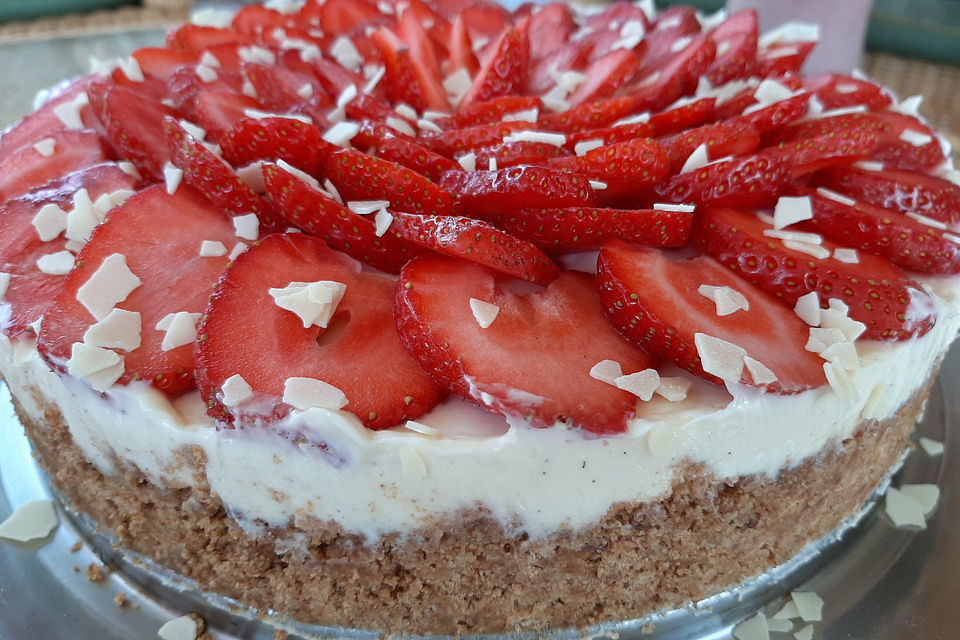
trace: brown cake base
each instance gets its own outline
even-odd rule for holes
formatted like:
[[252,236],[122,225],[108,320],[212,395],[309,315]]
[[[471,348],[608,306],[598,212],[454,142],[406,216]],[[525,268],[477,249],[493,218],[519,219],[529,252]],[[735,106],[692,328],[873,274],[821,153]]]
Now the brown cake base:
[[[466,633],[576,626],[633,618],[707,596],[790,559],[808,543],[835,529],[844,518],[858,510],[909,444],[909,437],[929,391],[929,382],[889,420],[865,422],[854,436],[827,447],[819,456],[781,474],[776,481],[754,477],[722,482],[691,465],[678,469],[673,494],[656,503],[614,505],[596,529],[532,541],[524,535],[508,535],[480,510],[460,514],[402,538],[392,535],[369,547],[333,523],[299,520],[265,538],[250,539],[227,514],[203,477],[203,453],[199,449],[183,451],[184,458],[197,469],[195,488],[170,490],[150,484],[133,471],[121,477],[105,477],[83,457],[56,409],[50,406],[43,421],[19,413],[39,460],[73,502],[119,538],[125,546],[199,582],[204,587],[263,610],[272,609],[306,622],[398,632]],[[305,535],[309,543],[298,552],[277,554],[276,540],[289,540],[293,533]]]

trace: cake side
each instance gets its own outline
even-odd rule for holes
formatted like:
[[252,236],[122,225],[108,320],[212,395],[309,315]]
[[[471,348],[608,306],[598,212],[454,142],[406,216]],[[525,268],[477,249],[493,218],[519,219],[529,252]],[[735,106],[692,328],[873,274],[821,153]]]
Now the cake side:
[[893,416],[879,421],[865,420],[854,435],[826,446],[820,454],[772,479],[757,476],[721,481],[694,464],[676,468],[672,494],[656,502],[615,504],[596,527],[535,539],[507,532],[482,509],[459,512],[403,536],[389,535],[370,546],[332,522],[300,517],[285,527],[265,528],[255,537],[228,514],[204,477],[204,453],[195,447],[181,450],[181,462],[195,474],[194,486],[173,490],[156,486],[134,470],[106,477],[77,448],[59,412],[38,396],[28,401],[46,407],[44,418],[17,409],[40,462],[75,505],[120,538],[121,544],[195,580],[202,586],[262,610],[272,609],[308,622],[400,632],[468,633],[583,625],[632,618],[702,598],[781,563],[833,529],[861,506],[909,444],[909,436],[929,391],[932,377]]

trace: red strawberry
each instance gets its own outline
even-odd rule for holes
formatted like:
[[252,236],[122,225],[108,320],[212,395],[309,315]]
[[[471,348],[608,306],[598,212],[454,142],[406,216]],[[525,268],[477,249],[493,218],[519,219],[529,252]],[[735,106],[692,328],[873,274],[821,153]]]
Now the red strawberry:
[[591,102],[610,97],[634,78],[640,68],[641,57],[632,50],[625,50],[621,49],[610,52],[595,60],[585,72],[587,76],[586,80],[568,97],[567,101],[572,105],[576,105],[586,102]]
[[[383,429],[417,417],[432,408],[440,399],[441,391],[407,354],[397,335],[392,317],[394,281],[387,277],[360,272],[358,263],[327,248],[320,240],[301,234],[276,234],[239,257],[215,288],[198,332],[197,365],[200,388],[214,418],[240,425],[259,425],[287,415],[291,407],[282,402],[286,380],[294,377],[319,379],[341,390],[348,400],[343,410],[354,413],[369,429]],[[270,295],[270,289],[287,287],[291,282],[313,282],[330,281],[346,284],[346,289],[326,330],[316,325],[305,328],[297,315],[280,307]],[[224,382],[238,374],[249,384],[258,402],[227,409],[221,402]],[[310,442],[332,455],[338,455],[323,442]]]
[[[328,105],[333,104],[314,75],[308,75],[291,70],[279,65],[269,65],[245,62],[242,66],[243,73],[253,87],[258,100],[266,110],[285,112],[295,109],[309,100]],[[304,95],[305,87],[309,88],[309,92]]]
[[598,139],[607,144],[627,141],[635,138],[658,137],[669,135],[700,124],[712,116],[716,99],[712,97],[698,100],[652,115],[644,122],[618,125],[569,135],[565,147],[573,150],[577,142]]
[[263,109],[262,105],[256,100],[247,96],[219,90],[201,88],[190,102],[185,106],[191,119],[205,130],[209,137],[216,140],[228,133],[239,121],[247,117],[245,112],[250,109],[259,110]]
[[[730,381],[757,387],[771,393],[789,394],[820,386],[825,382],[822,358],[804,349],[808,336],[808,326],[793,313],[709,257],[672,261],[662,253],[654,250],[630,247],[621,241],[611,241],[601,250],[598,263],[601,298],[613,325],[624,335],[656,355],[669,359],[690,372],[719,384],[725,381],[706,370],[695,340],[698,333],[731,343],[745,350],[747,355],[772,370],[777,380],[770,382],[756,381],[744,366],[741,376]],[[716,303],[697,291],[701,285],[728,287],[740,293],[750,306],[722,317],[717,314]]]
[[715,85],[723,84],[731,80],[750,77],[755,70],[759,30],[756,9],[746,9],[733,14],[711,32],[710,37],[716,45],[717,55],[708,70],[707,77]]
[[506,30],[492,47],[469,89],[461,101],[460,108],[465,108],[477,102],[485,101],[500,96],[524,93],[529,65],[529,54],[530,48],[528,34],[529,20],[524,20],[519,24]]
[[710,164],[702,168],[675,176],[655,188],[656,193],[670,202],[748,208],[761,208],[773,206],[779,197],[788,191],[791,177],[790,165],[776,158],[755,155],[748,157]]
[[275,208],[286,223],[294,226],[309,234],[322,238],[329,246],[379,270],[396,274],[408,260],[422,251],[418,246],[398,240],[393,234],[386,234],[382,237],[377,236],[373,221],[356,214],[318,190],[274,164],[265,163],[262,168],[268,195]]
[[664,62],[676,53],[675,49],[681,48],[684,42],[701,32],[701,26],[696,16],[695,10],[690,7],[676,6],[661,13],[657,18],[656,23],[643,38],[648,50],[644,62],[644,71],[648,72],[662,66]]
[[762,134],[802,118],[807,113],[807,107],[811,93],[802,93],[744,115],[739,115],[730,119],[728,123],[732,126],[749,127]]
[[886,133],[880,136],[880,145],[874,158],[894,168],[912,171],[926,171],[941,166],[946,159],[938,137],[935,131],[915,117],[890,111],[886,111],[875,114],[887,125]]
[[590,206],[595,203],[595,196],[587,178],[581,175],[544,167],[518,166],[496,171],[448,172],[439,183],[458,199],[460,207],[471,216],[483,219],[494,219],[505,212],[528,208]]
[[609,126],[615,122],[641,109],[637,109],[635,101],[630,97],[620,97],[589,103],[583,103],[563,112],[547,114],[541,117],[538,125],[545,130],[562,132],[567,134],[597,129]]
[[93,86],[88,92],[91,103],[99,119],[103,124],[110,142],[119,157],[132,161],[145,176],[155,179],[161,179],[163,166],[169,161],[170,156],[163,133],[163,117],[179,117],[177,112],[157,101],[152,100],[125,87],[115,86],[106,88]]
[[679,247],[685,243],[689,235],[693,218],[693,213],[655,210],[625,210],[587,207],[579,208],[533,208],[506,214],[498,222],[498,226],[513,236],[528,241],[549,254],[553,254],[598,249],[607,239],[618,238],[646,246]]
[[587,16],[586,21],[586,26],[596,29],[606,28],[610,25],[620,25],[629,21],[639,21],[644,27],[645,31],[649,31],[653,25],[643,9],[635,4],[626,0],[618,0],[605,7],[603,11]]
[[577,25],[569,6],[562,2],[552,2],[540,7],[538,11],[531,16],[529,31],[531,59],[540,59],[552,53],[568,41],[570,37],[577,29]]
[[445,128],[459,129],[483,125],[502,123],[504,116],[534,109],[542,109],[542,100],[535,96],[526,96],[508,95],[498,97],[463,108],[449,118],[437,120],[438,125]]
[[701,77],[713,60],[716,52],[714,43],[704,34],[693,38],[691,42],[678,52],[670,55],[654,66],[642,70],[632,84],[622,91],[635,100],[637,110],[661,110],[681,96],[692,92]]
[[607,186],[600,194],[606,199],[637,193],[656,183],[668,173],[669,161],[666,153],[659,143],[651,139],[637,139],[601,147],[586,152],[583,156],[555,159],[550,164],[555,167],[573,171],[590,179],[604,182]]
[[[30,145],[55,132],[66,128],[65,124],[54,112],[57,106],[71,102],[87,90],[98,77],[93,75],[83,77],[58,85],[51,89],[49,98],[42,106],[11,127],[0,134],[0,161],[4,160],[22,147]],[[95,129],[100,127],[91,107],[87,105],[80,108],[79,112],[82,126]]]
[[84,341],[84,334],[97,320],[77,298],[79,289],[89,281],[108,257],[118,253],[125,257],[127,267],[141,282],[117,307],[139,313],[141,321],[141,346],[123,353],[125,371],[119,381],[144,380],[173,396],[194,386],[194,348],[193,342],[164,351],[162,346],[166,333],[154,327],[168,314],[179,312],[202,313],[212,288],[229,261],[229,257],[200,257],[200,246],[205,239],[230,246],[237,241],[231,223],[189,187],[181,186],[174,195],[168,195],[161,185],[140,192],[110,212],[106,223],[96,228],[91,238],[78,255],[76,268],[65,277],[62,291],[43,317],[38,343],[39,352],[54,366],[61,366],[70,357],[73,343]]
[[489,146],[501,143],[504,137],[518,131],[535,129],[537,125],[524,121],[507,121],[494,124],[486,124],[445,131],[441,133],[422,135],[419,141],[438,153],[451,157],[462,152],[481,147]]
[[[511,19],[509,12],[500,4],[487,0],[475,0],[466,4],[459,13],[464,18],[471,40],[475,43],[479,40],[491,41],[499,35],[509,26]],[[444,13],[443,8],[439,7],[440,13]]]
[[414,74],[424,92],[428,107],[434,110],[449,111],[450,106],[446,91],[443,87],[441,69],[438,56],[430,37],[424,29],[415,12],[411,10],[404,12],[399,24],[399,35],[407,44],[410,48],[410,56]]
[[278,27],[293,27],[296,21],[293,17],[276,10],[259,5],[251,6],[247,5],[240,8],[234,16],[230,26],[236,30],[245,34],[262,36],[264,31],[268,31]]
[[[343,67],[335,61],[324,58],[311,58],[310,63],[315,74],[328,94],[332,96],[338,96],[346,89],[352,85],[359,89],[363,88],[366,83],[364,77]],[[375,96],[382,86],[381,82],[373,92]]]
[[837,241],[860,250],[876,254],[906,269],[923,273],[948,274],[960,272],[960,241],[945,237],[945,232],[897,212],[864,203],[850,205],[822,195],[815,190],[797,187],[797,193],[811,197],[813,209],[813,219],[810,223],[819,231]]
[[871,156],[878,147],[878,137],[876,133],[864,130],[850,130],[809,138],[787,143],[781,143],[775,147],[769,147],[761,150],[759,154],[777,159],[791,166],[794,177],[808,174],[827,166],[845,165]]
[[860,129],[881,134],[888,130],[888,125],[880,118],[879,114],[865,113],[849,113],[840,115],[830,116],[797,122],[776,128],[768,133],[764,138],[765,145],[798,140]]
[[179,69],[197,64],[197,56],[189,51],[176,50],[154,47],[146,47],[134,51],[131,55],[138,63],[142,71],[146,75],[163,80],[167,80]]
[[377,24],[389,19],[372,3],[362,0],[327,0],[319,6],[319,23],[323,31],[328,34],[341,34],[368,24]]
[[0,207],[0,272],[12,274],[2,301],[7,306],[0,329],[10,337],[18,335],[31,323],[39,319],[53,302],[63,283],[63,276],[44,273],[37,268],[37,260],[43,256],[65,250],[68,241],[62,235],[44,242],[31,222],[45,204],[55,204],[65,211],[73,209],[72,195],[81,189],[85,189],[93,202],[102,195],[123,189],[133,190],[136,181],[111,162],[97,165],[63,176],[24,196],[10,200]]
[[834,109],[864,104],[871,110],[879,110],[889,106],[892,102],[891,96],[880,86],[871,82],[833,73],[827,73],[804,78],[803,83],[805,89],[814,93],[826,109]]
[[672,172],[679,171],[692,153],[701,145],[706,145],[710,160],[730,156],[738,156],[750,153],[756,149],[760,141],[759,135],[751,128],[735,123],[720,122],[722,123],[705,125],[676,134],[662,140],[661,144],[666,152]]
[[[849,317],[866,324],[865,339],[903,340],[918,333],[923,334],[934,324],[929,312],[933,304],[919,286],[902,271],[885,260],[868,253],[859,253],[857,264],[846,263],[831,257],[822,259],[786,247],[778,240],[764,236],[764,232],[773,228],[751,214],[730,209],[710,209],[699,212],[694,226],[693,243],[697,248],[738,273],[749,282],[781,300],[792,309],[800,296],[813,292],[818,292],[822,306],[826,308],[828,299],[836,298],[849,305]],[[839,246],[826,239],[822,245],[832,253]]]
[[870,171],[853,167],[835,167],[818,172],[813,179],[815,184],[829,188],[870,204],[908,214],[920,215],[943,222],[956,229],[960,229],[960,186],[941,178],[920,173],[894,170]]
[[220,141],[224,158],[235,167],[242,167],[258,160],[271,160],[282,159],[294,166],[310,174],[316,173],[318,168],[318,152],[325,156],[332,152],[334,146],[322,140],[320,131],[313,125],[289,118],[243,118]]
[[428,109],[449,110],[449,105],[445,91],[437,78],[433,76],[419,64],[415,63],[410,50],[393,32],[384,27],[377,30],[372,37],[384,57],[386,68],[386,74],[384,78],[387,94],[393,103],[404,102],[421,112]]
[[254,41],[250,36],[229,28],[219,28],[186,23],[167,33],[166,38],[166,44],[170,49],[182,50],[197,54],[216,45],[238,43],[253,45]]
[[453,211],[453,199],[448,192],[413,170],[351,149],[340,149],[331,154],[327,161],[324,174],[335,184],[345,200],[389,200],[392,209],[426,215],[450,215]]
[[53,153],[48,157],[43,155],[33,146],[26,146],[0,161],[0,203],[25,194],[53,180],[73,172],[107,161],[110,155],[102,139],[94,132],[87,130],[62,130],[53,133],[42,140],[53,140]]
[[450,40],[448,44],[449,55],[447,69],[451,74],[461,69],[466,69],[471,76],[475,75],[479,69],[479,64],[472,48],[472,43],[465,23],[462,16],[458,15],[454,21],[450,33]]
[[472,150],[476,157],[475,162],[477,167],[488,167],[492,159],[499,169],[520,165],[545,165],[552,159],[566,157],[570,155],[565,149],[548,143],[536,142],[518,141],[483,147]]
[[454,161],[444,156],[440,155],[417,143],[400,137],[390,136],[379,142],[376,155],[381,159],[401,165],[421,174],[433,182],[439,181],[445,172],[459,170],[460,166]]
[[816,46],[817,42],[794,42],[773,44],[758,51],[756,73],[761,77],[773,77],[782,76],[786,74],[799,72],[806,59]]
[[264,235],[279,228],[279,220],[271,206],[248,185],[239,179],[232,168],[201,143],[185,132],[176,120],[168,117],[164,123],[172,163],[183,171],[183,180],[209,199],[213,206],[230,216],[238,216],[254,213],[260,221],[260,234]]
[[[538,427],[547,427],[560,420],[596,434],[624,432],[627,420],[635,415],[637,398],[615,386],[592,378],[588,373],[595,364],[607,359],[618,361],[624,372],[637,372],[652,367],[652,360],[642,351],[624,342],[604,319],[592,278],[583,273],[565,272],[546,288],[523,296],[511,291],[509,281],[490,270],[464,261],[438,256],[422,256],[405,266],[398,284],[395,314],[400,335],[409,353],[437,382],[457,394],[512,417],[521,418]],[[481,328],[471,311],[471,298],[499,307],[498,315],[486,329]]]
[[540,95],[556,85],[556,72],[579,71],[584,70],[591,59],[593,48],[592,43],[582,40],[581,41],[567,42],[553,52],[540,59],[531,58],[531,66],[528,72],[527,89],[529,93]]
[[465,259],[517,278],[544,285],[554,280],[558,273],[556,265],[536,247],[497,229],[484,222],[457,216],[420,216],[412,214],[396,213],[390,227],[390,233],[399,238],[439,253]]
[[727,120],[741,115],[749,107],[757,103],[755,96],[755,88],[749,87],[731,97],[716,105],[714,116],[717,120]]

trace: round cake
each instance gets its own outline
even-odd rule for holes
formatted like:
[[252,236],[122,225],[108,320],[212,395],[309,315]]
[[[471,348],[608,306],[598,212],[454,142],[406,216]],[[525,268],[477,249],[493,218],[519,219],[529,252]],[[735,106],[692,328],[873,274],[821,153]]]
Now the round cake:
[[801,74],[817,28],[794,24],[760,36],[754,11],[704,17],[691,8],[620,2],[587,10],[557,2],[509,11],[486,0],[311,0],[202,16],[168,33],[165,47],[140,49],[111,67],[49,90],[38,108],[0,137],[0,369],[38,460],[61,492],[124,546],[249,607],[309,623],[390,632],[453,634],[555,629],[637,618],[710,596],[785,562],[856,514],[904,454],[941,359],[960,329],[960,185],[945,141],[918,116],[918,98],[902,100],[862,76]]

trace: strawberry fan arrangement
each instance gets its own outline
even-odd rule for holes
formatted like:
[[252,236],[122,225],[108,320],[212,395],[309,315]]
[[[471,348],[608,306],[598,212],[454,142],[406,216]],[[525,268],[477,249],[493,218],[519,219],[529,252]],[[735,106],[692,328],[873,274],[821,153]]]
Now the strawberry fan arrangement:
[[140,49],[109,73],[89,75],[57,88],[46,104],[4,133],[0,142],[0,258],[8,337],[36,334],[40,352],[52,367],[85,379],[97,390],[142,379],[171,396],[199,387],[220,427],[270,423],[295,409],[345,409],[373,430],[418,418],[452,392],[539,427],[562,421],[596,434],[620,433],[653,395],[680,401],[690,379],[660,376],[670,363],[719,384],[736,383],[788,395],[827,384],[843,394],[856,363],[856,339],[899,341],[925,333],[936,320],[935,305],[915,277],[960,272],[960,196],[937,135],[917,117],[913,99],[899,103],[874,82],[840,75],[801,76],[800,67],[814,44],[802,29],[759,36],[756,15],[748,10],[717,21],[680,6],[654,16],[624,1],[587,15],[559,2],[510,11],[485,0],[312,0],[290,12],[246,6],[225,26],[183,25],[168,34],[165,47]]

